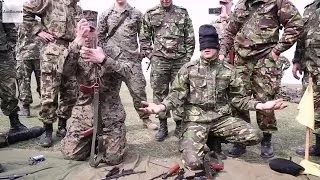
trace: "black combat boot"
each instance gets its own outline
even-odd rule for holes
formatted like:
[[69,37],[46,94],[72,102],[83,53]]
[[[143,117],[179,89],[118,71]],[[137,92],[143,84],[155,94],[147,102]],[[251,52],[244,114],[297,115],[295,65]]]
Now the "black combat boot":
[[52,141],[53,125],[51,124],[44,124],[45,132],[42,134],[39,142],[40,146],[45,147],[51,147],[52,145]]
[[266,159],[274,157],[274,152],[273,147],[271,142],[272,134],[270,133],[263,133],[263,138],[261,142],[261,152],[260,156],[265,159]]
[[58,123],[58,130],[56,132],[56,136],[60,138],[64,138],[67,132],[66,128],[67,122],[67,120],[63,118],[59,118]]
[[179,120],[178,121],[174,121],[176,122],[176,126],[175,131],[174,133],[177,138],[180,139],[181,137],[181,132],[182,126],[181,122],[183,121]]
[[22,116],[26,117],[30,117],[30,105],[28,104],[24,104],[26,105],[23,105],[20,109],[19,115]]
[[10,124],[11,127],[10,128],[9,133],[13,133],[24,130],[27,130],[28,128],[20,122],[18,112],[19,109],[17,108],[10,113],[12,114],[9,114]]
[[160,127],[156,135],[155,134],[155,139],[156,141],[160,141],[160,142],[164,140],[168,135],[167,119],[159,119],[160,121]]
[[228,151],[228,156],[230,157],[237,158],[242,156],[246,151],[246,147],[245,145],[236,143],[237,144],[234,144],[232,148]]
[[221,140],[219,138],[215,137],[210,137],[210,134],[209,137],[207,141],[207,143],[206,143],[210,150],[210,151],[214,151],[217,154],[221,160],[226,160],[227,158],[227,157],[222,151],[221,144]]
[[[320,136],[318,135],[316,135],[316,141],[315,145],[310,146],[309,151],[309,155],[312,156],[320,156]],[[301,147],[297,149],[296,152],[299,155],[304,156],[305,154],[305,147]]]

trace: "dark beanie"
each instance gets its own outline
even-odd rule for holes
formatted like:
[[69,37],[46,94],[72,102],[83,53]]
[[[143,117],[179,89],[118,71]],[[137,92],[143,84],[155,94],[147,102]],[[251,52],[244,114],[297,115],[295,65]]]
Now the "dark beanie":
[[199,31],[199,35],[200,51],[206,49],[206,48],[213,49],[220,49],[219,39],[218,35],[214,26],[207,24],[200,26]]

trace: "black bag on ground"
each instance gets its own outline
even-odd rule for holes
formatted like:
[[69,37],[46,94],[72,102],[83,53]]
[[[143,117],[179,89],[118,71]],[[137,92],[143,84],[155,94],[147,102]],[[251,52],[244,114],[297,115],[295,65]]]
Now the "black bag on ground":
[[298,164],[297,164],[290,160],[280,158],[276,158],[269,161],[269,165],[271,169],[277,172],[282,173],[289,174],[294,176],[298,176],[301,172],[305,170],[303,167]]

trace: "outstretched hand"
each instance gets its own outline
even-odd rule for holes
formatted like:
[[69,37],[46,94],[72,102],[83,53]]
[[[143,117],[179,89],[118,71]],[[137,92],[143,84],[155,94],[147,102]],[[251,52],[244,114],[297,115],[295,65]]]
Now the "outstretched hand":
[[144,108],[140,108],[138,109],[146,113],[151,114],[157,114],[163,111],[165,111],[165,106],[161,104],[159,105],[157,105],[157,104],[144,101],[140,102],[142,103],[142,107]]
[[276,99],[278,100],[268,101],[264,103],[261,103],[257,104],[256,109],[261,110],[280,110],[286,108],[287,106],[286,102],[282,99]]

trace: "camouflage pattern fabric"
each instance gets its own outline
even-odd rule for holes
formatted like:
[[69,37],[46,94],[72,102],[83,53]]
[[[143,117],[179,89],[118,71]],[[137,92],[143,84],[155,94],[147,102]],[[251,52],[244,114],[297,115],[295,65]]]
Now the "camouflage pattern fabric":
[[[242,79],[244,86],[247,90],[246,91],[248,96],[254,95],[252,96],[260,101],[264,102],[275,99],[276,95],[278,95],[280,86],[281,76],[281,70],[270,56],[265,57],[267,58],[263,58],[257,61],[255,60],[251,60],[245,59],[238,57],[236,64],[237,77]],[[268,132],[269,131],[276,131],[277,129],[275,116],[274,111],[257,111],[257,121],[259,126],[261,130]]]
[[24,28],[24,24],[20,24],[18,31],[18,39],[16,49],[16,53],[17,67],[16,65],[17,73],[17,80],[19,92],[19,99],[22,105],[29,105],[33,102],[31,88],[31,77],[33,71],[36,79],[37,87],[37,91],[40,97],[40,59],[40,50],[43,42],[40,38],[35,35],[31,34],[32,32],[26,30],[31,28]]
[[[0,51],[0,93],[1,105],[1,109],[4,115],[9,116],[10,113],[18,108],[18,100],[16,97],[16,81],[15,64],[14,59],[9,51]],[[1,32],[4,33],[6,32]]]
[[281,79],[284,75],[284,72],[291,66],[291,62],[284,56],[280,55],[278,61],[276,63],[279,68],[280,68],[281,72]]
[[[55,40],[44,44],[41,50],[40,57],[41,62],[40,66],[41,70],[41,108],[39,114],[39,119],[43,122],[49,124],[55,122],[58,116],[67,119],[71,114],[72,107],[76,101],[77,91],[74,84],[76,81],[64,76],[61,76],[58,65],[60,62],[64,62],[65,55],[64,54],[69,42],[73,40],[75,36],[74,30],[76,26],[75,23],[76,10],[77,8],[75,0],[60,0],[56,1],[44,0],[37,0],[33,1],[29,1],[25,2],[23,7],[24,11],[24,25],[32,34],[36,34],[44,30],[55,37]],[[57,113],[58,105],[58,95],[60,91],[60,99],[63,103],[63,105],[59,105],[59,110]],[[41,24],[39,24],[35,18],[36,15],[41,17]]]
[[242,78],[236,76],[236,72],[231,65],[225,62],[221,62],[220,60],[216,59],[209,61],[203,59],[199,59],[188,63],[181,68],[172,84],[171,90],[169,94],[162,102],[168,110],[184,105],[186,116],[184,120],[186,122],[192,121],[193,122],[204,122],[208,123],[218,121],[221,117],[230,116],[231,114],[231,105],[236,108],[245,111],[254,110],[258,102],[247,95],[246,89]]
[[[139,52],[139,48],[138,43],[137,36],[140,32],[142,20],[142,13],[138,10],[134,8],[127,4],[123,10],[117,9],[115,5],[110,9],[103,13],[99,21],[98,31],[99,43],[100,45],[105,44],[108,46],[115,46],[121,48],[122,53],[118,60],[122,63],[127,64],[131,67],[132,71],[128,71],[126,77],[121,79],[126,83],[134,104],[135,109],[139,115],[140,119],[148,119],[149,115],[139,110],[141,107],[141,101],[147,101],[146,89],[146,81],[142,71],[141,62],[142,59]],[[127,11],[129,15],[124,22],[118,29],[108,42],[105,41],[109,31],[118,24],[121,18]],[[118,40],[121,39],[121,41]]]
[[[234,46],[237,53],[240,57],[248,59],[253,59],[257,60],[262,58],[269,54],[272,50],[278,54],[280,54],[290,48],[297,40],[303,30],[303,23],[302,18],[297,9],[290,0],[268,0],[254,1],[244,0],[238,2],[230,18],[230,23],[228,23],[222,43],[220,53],[226,55],[230,48]],[[281,38],[279,40],[279,35],[280,23],[285,28]]]
[[141,52],[144,57],[151,59],[152,56],[156,56],[163,57],[169,60],[185,58],[190,60],[193,55],[195,44],[194,32],[192,22],[190,18],[186,9],[173,5],[168,11],[164,9],[161,5],[159,5],[151,9],[146,12],[143,18],[142,30],[140,38]]
[[302,88],[301,87],[299,88],[292,87],[284,85],[283,84],[280,88],[279,97],[276,98],[279,99],[277,98],[282,98],[286,101],[293,103],[299,103],[301,98],[303,94]]
[[23,106],[24,105],[29,105],[33,103],[33,101],[31,89],[31,76],[34,71],[37,85],[37,89],[36,90],[39,94],[39,98],[40,96],[40,77],[41,73],[40,68],[40,59],[31,59],[29,60],[17,60],[17,64],[16,68],[17,72],[17,80],[19,92],[19,99]]
[[319,99],[320,95],[320,91],[319,87],[320,83],[320,58],[319,60],[320,54],[320,43],[319,36],[320,38],[319,30],[319,26],[320,22],[318,17],[320,13],[319,8],[320,3],[318,0],[313,2],[306,6],[303,14],[304,26],[304,30],[302,36],[298,39],[294,58],[293,63],[300,63],[304,72],[304,76],[302,80],[303,88],[303,93],[308,85],[309,77],[310,75],[313,81],[314,97],[315,119],[315,126],[316,130],[315,133],[320,136],[320,103]]
[[[15,61],[13,55],[14,50],[17,39],[17,30],[14,23],[1,23],[0,26],[0,68],[0,93],[1,105],[1,109],[4,115],[8,116],[10,113],[18,108],[18,100],[16,97],[16,80]],[[2,9],[2,2],[0,2],[0,6]],[[1,18],[2,18],[1,12],[0,14]]]
[[182,152],[182,161],[185,167],[191,170],[196,170],[201,169],[203,164],[204,152],[204,147],[208,139],[208,135],[218,137],[225,141],[232,143],[237,143],[242,144],[248,146],[256,145],[261,141],[262,135],[260,131],[256,129],[250,124],[246,122],[241,119],[232,117],[225,117],[227,118],[222,118],[212,123],[201,123],[189,122],[184,125],[184,128],[182,138],[180,142],[180,149]]
[[[127,76],[126,72],[131,70],[130,66],[114,60],[112,58],[118,56],[120,52],[115,50],[113,47],[103,47],[105,51],[109,56],[104,65],[99,65],[99,75],[101,79],[100,90],[100,102],[103,125],[103,136],[106,141],[105,147],[106,149],[106,154],[104,160],[109,164],[117,164],[121,162],[125,153],[127,148],[125,120],[126,114],[119,95],[121,84],[122,82],[119,76]],[[80,92],[75,106],[72,112],[71,122],[67,128],[67,134],[61,143],[61,151],[66,159],[81,160],[85,160],[90,153],[91,139],[82,135],[81,132],[93,127],[93,108],[92,104],[93,100],[93,94],[87,94]],[[69,45],[69,52],[64,65],[63,72],[65,76],[72,76],[76,77],[78,84],[91,85],[95,77],[94,72],[93,64],[86,62],[79,57],[79,53],[80,47],[74,42]]]
[[[153,102],[156,103],[160,103],[168,96],[169,92],[169,88],[174,80],[179,70],[185,63],[189,62],[189,59],[182,59],[173,61],[169,61],[164,58],[160,57],[153,56],[151,60],[152,61],[151,68],[150,80],[152,89],[153,89]],[[183,120],[182,119],[184,115],[184,111],[183,107],[178,107],[173,110],[173,118],[175,121],[179,120]],[[157,116],[161,119],[165,119],[171,117],[171,116],[169,112],[165,113],[162,112]]]

